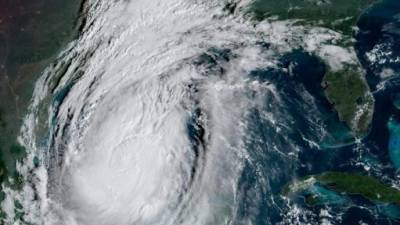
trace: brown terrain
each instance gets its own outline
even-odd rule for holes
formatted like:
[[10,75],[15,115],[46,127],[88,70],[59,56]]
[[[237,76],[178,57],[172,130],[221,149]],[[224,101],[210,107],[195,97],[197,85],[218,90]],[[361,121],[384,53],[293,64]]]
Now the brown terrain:
[[16,177],[15,162],[23,156],[25,151],[16,141],[21,125],[32,95],[34,84],[37,79],[46,66],[50,64],[55,58],[64,45],[70,41],[76,36],[79,13],[82,7],[82,0],[0,0],[0,181],[5,181],[7,177]]

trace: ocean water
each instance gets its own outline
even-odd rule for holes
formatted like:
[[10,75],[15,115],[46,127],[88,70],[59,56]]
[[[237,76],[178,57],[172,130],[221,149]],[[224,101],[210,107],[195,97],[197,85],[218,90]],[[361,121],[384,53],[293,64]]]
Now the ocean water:
[[[397,10],[400,6],[398,1],[384,1],[376,5],[361,17],[358,24],[360,31],[356,37],[357,41],[356,47],[360,60],[367,72],[367,79],[374,93],[376,103],[375,108],[375,114],[370,134],[363,142],[367,145],[369,150],[384,164],[390,162],[388,151],[395,146],[396,139],[395,130],[395,124],[391,122],[398,118],[397,97],[399,91],[398,78],[398,65],[397,61],[400,53],[400,46],[398,46],[399,35],[397,33],[400,27]],[[392,162],[396,162],[398,158],[391,158]],[[393,175],[394,172],[388,173]]]

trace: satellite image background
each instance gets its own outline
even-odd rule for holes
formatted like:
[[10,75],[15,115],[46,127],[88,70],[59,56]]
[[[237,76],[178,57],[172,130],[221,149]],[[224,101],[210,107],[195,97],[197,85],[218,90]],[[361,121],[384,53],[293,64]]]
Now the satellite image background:
[[190,225],[337,224],[400,224],[400,40],[400,0],[394,0],[142,0],[54,0],[16,1],[0,0],[0,224],[53,225],[81,225],[186,224]]

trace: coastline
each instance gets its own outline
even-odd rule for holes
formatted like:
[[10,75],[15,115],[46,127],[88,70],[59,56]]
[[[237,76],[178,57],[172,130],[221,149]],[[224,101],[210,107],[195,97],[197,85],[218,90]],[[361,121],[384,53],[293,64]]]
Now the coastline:
[[19,188],[18,179],[19,176],[15,168],[15,163],[24,157],[25,153],[25,149],[18,144],[17,138],[25,115],[30,102],[35,82],[39,77],[45,68],[55,59],[62,48],[68,43],[77,37],[84,21],[81,20],[83,13],[85,0],[79,0],[66,1],[58,0],[54,1],[48,0],[42,0],[33,2],[6,2],[0,3],[0,108],[0,181],[15,188]]

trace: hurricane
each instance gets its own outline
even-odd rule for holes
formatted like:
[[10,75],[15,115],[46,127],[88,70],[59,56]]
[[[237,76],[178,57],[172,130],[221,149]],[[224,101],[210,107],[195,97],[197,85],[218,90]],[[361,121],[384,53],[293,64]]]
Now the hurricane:
[[[314,87],[306,82],[313,78],[299,77],[299,71],[307,70],[308,74],[323,73],[327,70],[339,71],[349,63],[359,64],[355,48],[339,47],[334,44],[342,41],[343,35],[331,29],[303,24],[296,20],[278,20],[273,17],[260,21],[253,20],[249,8],[252,1],[168,0],[121,0],[115,1],[89,0],[84,3],[85,17],[78,38],[67,45],[36,81],[33,96],[19,136],[19,141],[27,150],[27,157],[16,164],[24,182],[21,191],[4,186],[5,199],[2,203],[8,224],[79,225],[121,225],[144,224],[174,225],[217,224],[290,224],[330,224],[325,221],[331,217],[329,208],[322,209],[317,213],[301,207],[294,200],[280,196],[281,187],[295,177],[304,150],[324,148],[319,141],[329,136],[325,123],[324,111],[319,108],[321,100],[313,94]],[[18,207],[23,208],[23,217],[16,211]],[[326,66],[318,66],[321,61],[326,62]]]

